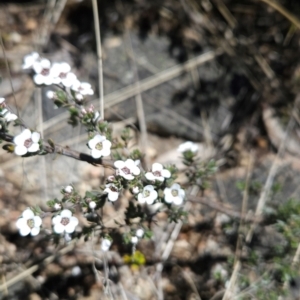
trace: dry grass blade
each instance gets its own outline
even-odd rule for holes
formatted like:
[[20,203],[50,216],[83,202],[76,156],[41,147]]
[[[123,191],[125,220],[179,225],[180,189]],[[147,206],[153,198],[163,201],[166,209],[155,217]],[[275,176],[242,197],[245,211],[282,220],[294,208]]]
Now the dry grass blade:
[[[257,217],[261,215],[266,202],[273,183],[278,167],[279,160],[280,158],[283,154],[286,148],[286,141],[291,129],[293,128],[295,122],[293,117],[290,117],[285,133],[285,134],[281,142],[278,152],[269,172],[268,177],[260,195],[260,197],[257,204],[255,215]],[[247,243],[251,242],[253,235],[255,229],[257,225],[256,222],[253,223],[246,237],[246,241]],[[297,98],[295,102],[296,103],[297,102]]]
[[[209,51],[196,57],[189,60],[186,63],[177,65],[145,79],[140,81],[138,84],[134,84],[121,89],[115,92],[105,95],[106,102],[105,100],[104,108],[108,108],[119,103],[137,95],[138,93],[142,93],[179,76],[184,72],[188,71],[195,67],[214,59],[217,56],[223,53],[220,49],[216,51]],[[57,130],[61,128],[66,125],[62,121],[68,118],[68,111],[50,119],[44,123],[44,130],[52,129]],[[99,101],[94,99],[93,104],[95,104]]]
[[272,0],[259,0],[263,2],[264,2],[276,10],[284,16],[299,29],[300,29],[300,21],[297,17],[292,14],[286,9],[283,7],[278,3]]
[[103,119],[104,117],[104,98],[103,77],[103,67],[102,52],[101,41],[100,26],[98,10],[97,0],[92,0],[94,19],[94,23],[96,39],[97,56],[98,66],[98,80],[99,96],[100,96],[99,103],[100,115]]
[[[41,264],[37,264],[33,266],[13,277],[5,282],[4,284],[0,285],[0,292],[2,292],[9,288],[11,286],[20,281],[25,279],[28,276],[32,274],[38,270]],[[63,255],[71,251],[72,251],[76,244],[76,241],[72,240],[69,245],[60,250],[55,254],[48,257],[44,259],[42,265],[45,265],[50,263],[53,262],[56,257],[59,256]]]

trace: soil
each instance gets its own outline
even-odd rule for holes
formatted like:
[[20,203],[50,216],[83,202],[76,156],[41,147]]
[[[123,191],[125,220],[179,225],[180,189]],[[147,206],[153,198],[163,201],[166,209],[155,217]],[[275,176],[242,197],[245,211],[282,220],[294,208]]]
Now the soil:
[[[148,136],[148,144],[145,150],[150,162],[176,163],[181,171],[183,166],[176,150],[179,144],[187,140],[196,141],[200,147],[199,156],[203,161],[214,158],[219,166],[217,174],[210,178],[210,186],[200,196],[208,202],[216,203],[220,209],[196,202],[187,203],[188,217],[175,239],[170,238],[177,224],[168,224],[165,213],[159,214],[153,227],[154,238],[141,241],[136,248],[146,257],[146,263],[137,267],[127,263],[123,256],[131,254],[132,248],[122,243],[122,230],[114,230],[112,250],[105,254],[100,251],[98,236],[85,243],[81,240],[73,247],[62,242],[56,247],[46,231],[40,236],[21,238],[14,223],[27,206],[41,205],[44,209],[47,200],[58,196],[61,188],[71,182],[82,195],[87,190],[98,189],[110,172],[69,158],[52,155],[22,159],[0,150],[0,299],[146,299],[222,299],[232,274],[237,242],[242,234],[244,244],[239,255],[242,265],[234,292],[241,299],[274,299],[270,291],[280,289],[284,284],[283,278],[277,278],[273,252],[278,245],[285,247],[287,238],[275,229],[276,220],[272,219],[273,212],[290,198],[299,199],[300,155],[298,99],[300,76],[299,45],[300,1],[278,0],[279,8],[269,4],[275,1],[204,0],[98,1],[102,41],[105,106],[105,119],[113,123],[114,133],[117,137],[126,120],[135,138],[130,146],[137,147],[140,135],[135,96],[140,93],[132,91],[132,85],[139,81]],[[42,120],[44,140],[50,138],[57,143],[86,152],[86,134],[82,128],[67,125],[63,109],[56,109],[46,96],[48,87],[36,88],[30,78],[21,68],[23,57],[32,51],[38,51],[51,60],[68,62],[81,80],[90,82],[99,95],[97,61],[92,2],[70,0],[60,9],[58,2],[52,11],[45,1],[2,1],[0,5],[0,32],[3,42],[0,58],[0,97],[5,97],[13,111],[18,111],[29,128],[37,128]],[[248,223],[240,230],[240,218],[233,217],[228,211],[241,212],[243,196],[241,185],[245,184],[251,158],[253,162],[247,210],[248,218],[254,217],[258,202],[274,166],[273,189],[264,208],[264,218],[255,228],[251,242],[245,243]],[[122,217],[129,195],[125,194],[118,204],[105,207],[104,213],[105,223]],[[288,284],[289,295],[282,299],[299,299],[299,274],[295,274]],[[212,59],[186,67],[190,61],[196,62],[210,51],[213,55]],[[275,275],[271,281],[258,285],[266,271]],[[169,241],[173,248],[167,258],[162,257]],[[285,260],[291,265],[295,250],[286,254]],[[87,222],[82,216],[78,232]],[[109,263],[109,275],[105,275],[105,262]],[[38,112],[39,98],[42,97],[42,109]],[[179,177],[180,183],[188,185],[184,177]],[[95,267],[100,273],[100,278],[95,277]],[[45,221],[50,226],[51,220],[46,216]],[[47,10],[52,21],[47,22]],[[98,102],[95,96],[93,102],[97,108]],[[17,278],[16,282],[10,283],[11,278]],[[263,290],[262,296],[258,296],[259,289]],[[288,122],[292,124],[286,134]]]

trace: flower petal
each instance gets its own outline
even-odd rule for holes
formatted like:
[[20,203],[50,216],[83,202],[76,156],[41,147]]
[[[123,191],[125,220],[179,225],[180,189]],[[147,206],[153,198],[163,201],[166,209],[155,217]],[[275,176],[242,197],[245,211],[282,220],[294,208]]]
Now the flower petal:
[[146,179],[150,181],[151,181],[155,180],[155,176],[152,174],[154,173],[148,172],[145,174]]
[[34,214],[32,210],[28,208],[27,209],[23,211],[22,216],[24,218],[28,220],[28,219],[32,219],[34,216]]
[[31,138],[34,143],[38,143],[40,139],[40,133],[36,132],[34,132],[31,134]]
[[71,218],[72,216],[72,212],[70,211],[71,210],[65,209],[61,211],[60,216],[63,217]]
[[34,226],[36,227],[40,227],[42,224],[42,220],[39,216],[35,216],[33,217],[34,221]]
[[53,229],[55,233],[59,234],[64,232],[65,228],[65,226],[64,226],[60,223],[58,223],[54,225]]
[[31,229],[31,236],[35,236],[39,234],[40,230],[40,227],[35,227]]
[[16,146],[14,149],[15,154],[21,156],[26,154],[27,152],[27,148],[24,146],[18,145],[20,146]]
[[27,236],[31,231],[30,227],[27,225],[25,226],[21,228],[20,228],[19,232],[21,236]]
[[183,198],[182,198],[178,196],[176,197],[174,197],[173,202],[175,205],[181,205],[183,202]]
[[28,226],[27,223],[27,219],[20,217],[22,218],[19,218],[16,222],[16,227],[19,229],[23,228],[24,226]]
[[164,170],[163,169],[163,168],[162,164],[158,163],[153,163],[152,166],[152,170],[153,172],[158,171]]
[[119,160],[114,162],[114,166],[119,169],[122,169],[125,165],[124,161]]
[[61,223],[62,217],[59,215],[58,215],[52,218],[52,224],[55,225]]
[[26,150],[29,152],[37,152],[38,151],[40,147],[38,143],[34,143]]
[[169,170],[165,169],[164,168],[161,172],[161,175],[165,178],[170,178],[171,176],[171,174]]
[[102,151],[100,151],[96,149],[92,149],[91,154],[93,158],[97,159],[101,157]]
[[111,201],[116,201],[118,199],[119,193],[117,192],[110,192],[108,195],[108,199]]

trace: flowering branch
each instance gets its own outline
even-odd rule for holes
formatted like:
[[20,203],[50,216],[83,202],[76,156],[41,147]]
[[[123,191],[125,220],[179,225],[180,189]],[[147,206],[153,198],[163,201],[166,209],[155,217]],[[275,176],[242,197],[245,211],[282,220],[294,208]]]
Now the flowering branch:
[[[95,165],[101,165],[105,167],[114,168],[114,162],[113,160],[100,158],[96,159],[91,156],[91,155],[73,150],[68,147],[64,147],[60,145],[56,144],[51,141],[48,145],[48,143],[43,143],[43,149],[48,153],[55,153],[60,154],[64,156],[70,157],[74,159],[86,162]],[[13,143],[14,138],[15,137],[6,133],[0,132],[0,139]]]

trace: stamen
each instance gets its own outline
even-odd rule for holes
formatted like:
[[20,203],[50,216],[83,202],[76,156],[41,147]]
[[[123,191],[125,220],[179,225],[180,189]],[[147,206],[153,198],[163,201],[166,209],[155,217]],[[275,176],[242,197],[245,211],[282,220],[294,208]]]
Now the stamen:
[[24,141],[24,145],[26,148],[30,148],[32,146],[33,142],[31,138],[28,139]]
[[69,224],[70,223],[70,219],[66,217],[63,217],[61,221],[61,224],[65,226]]

